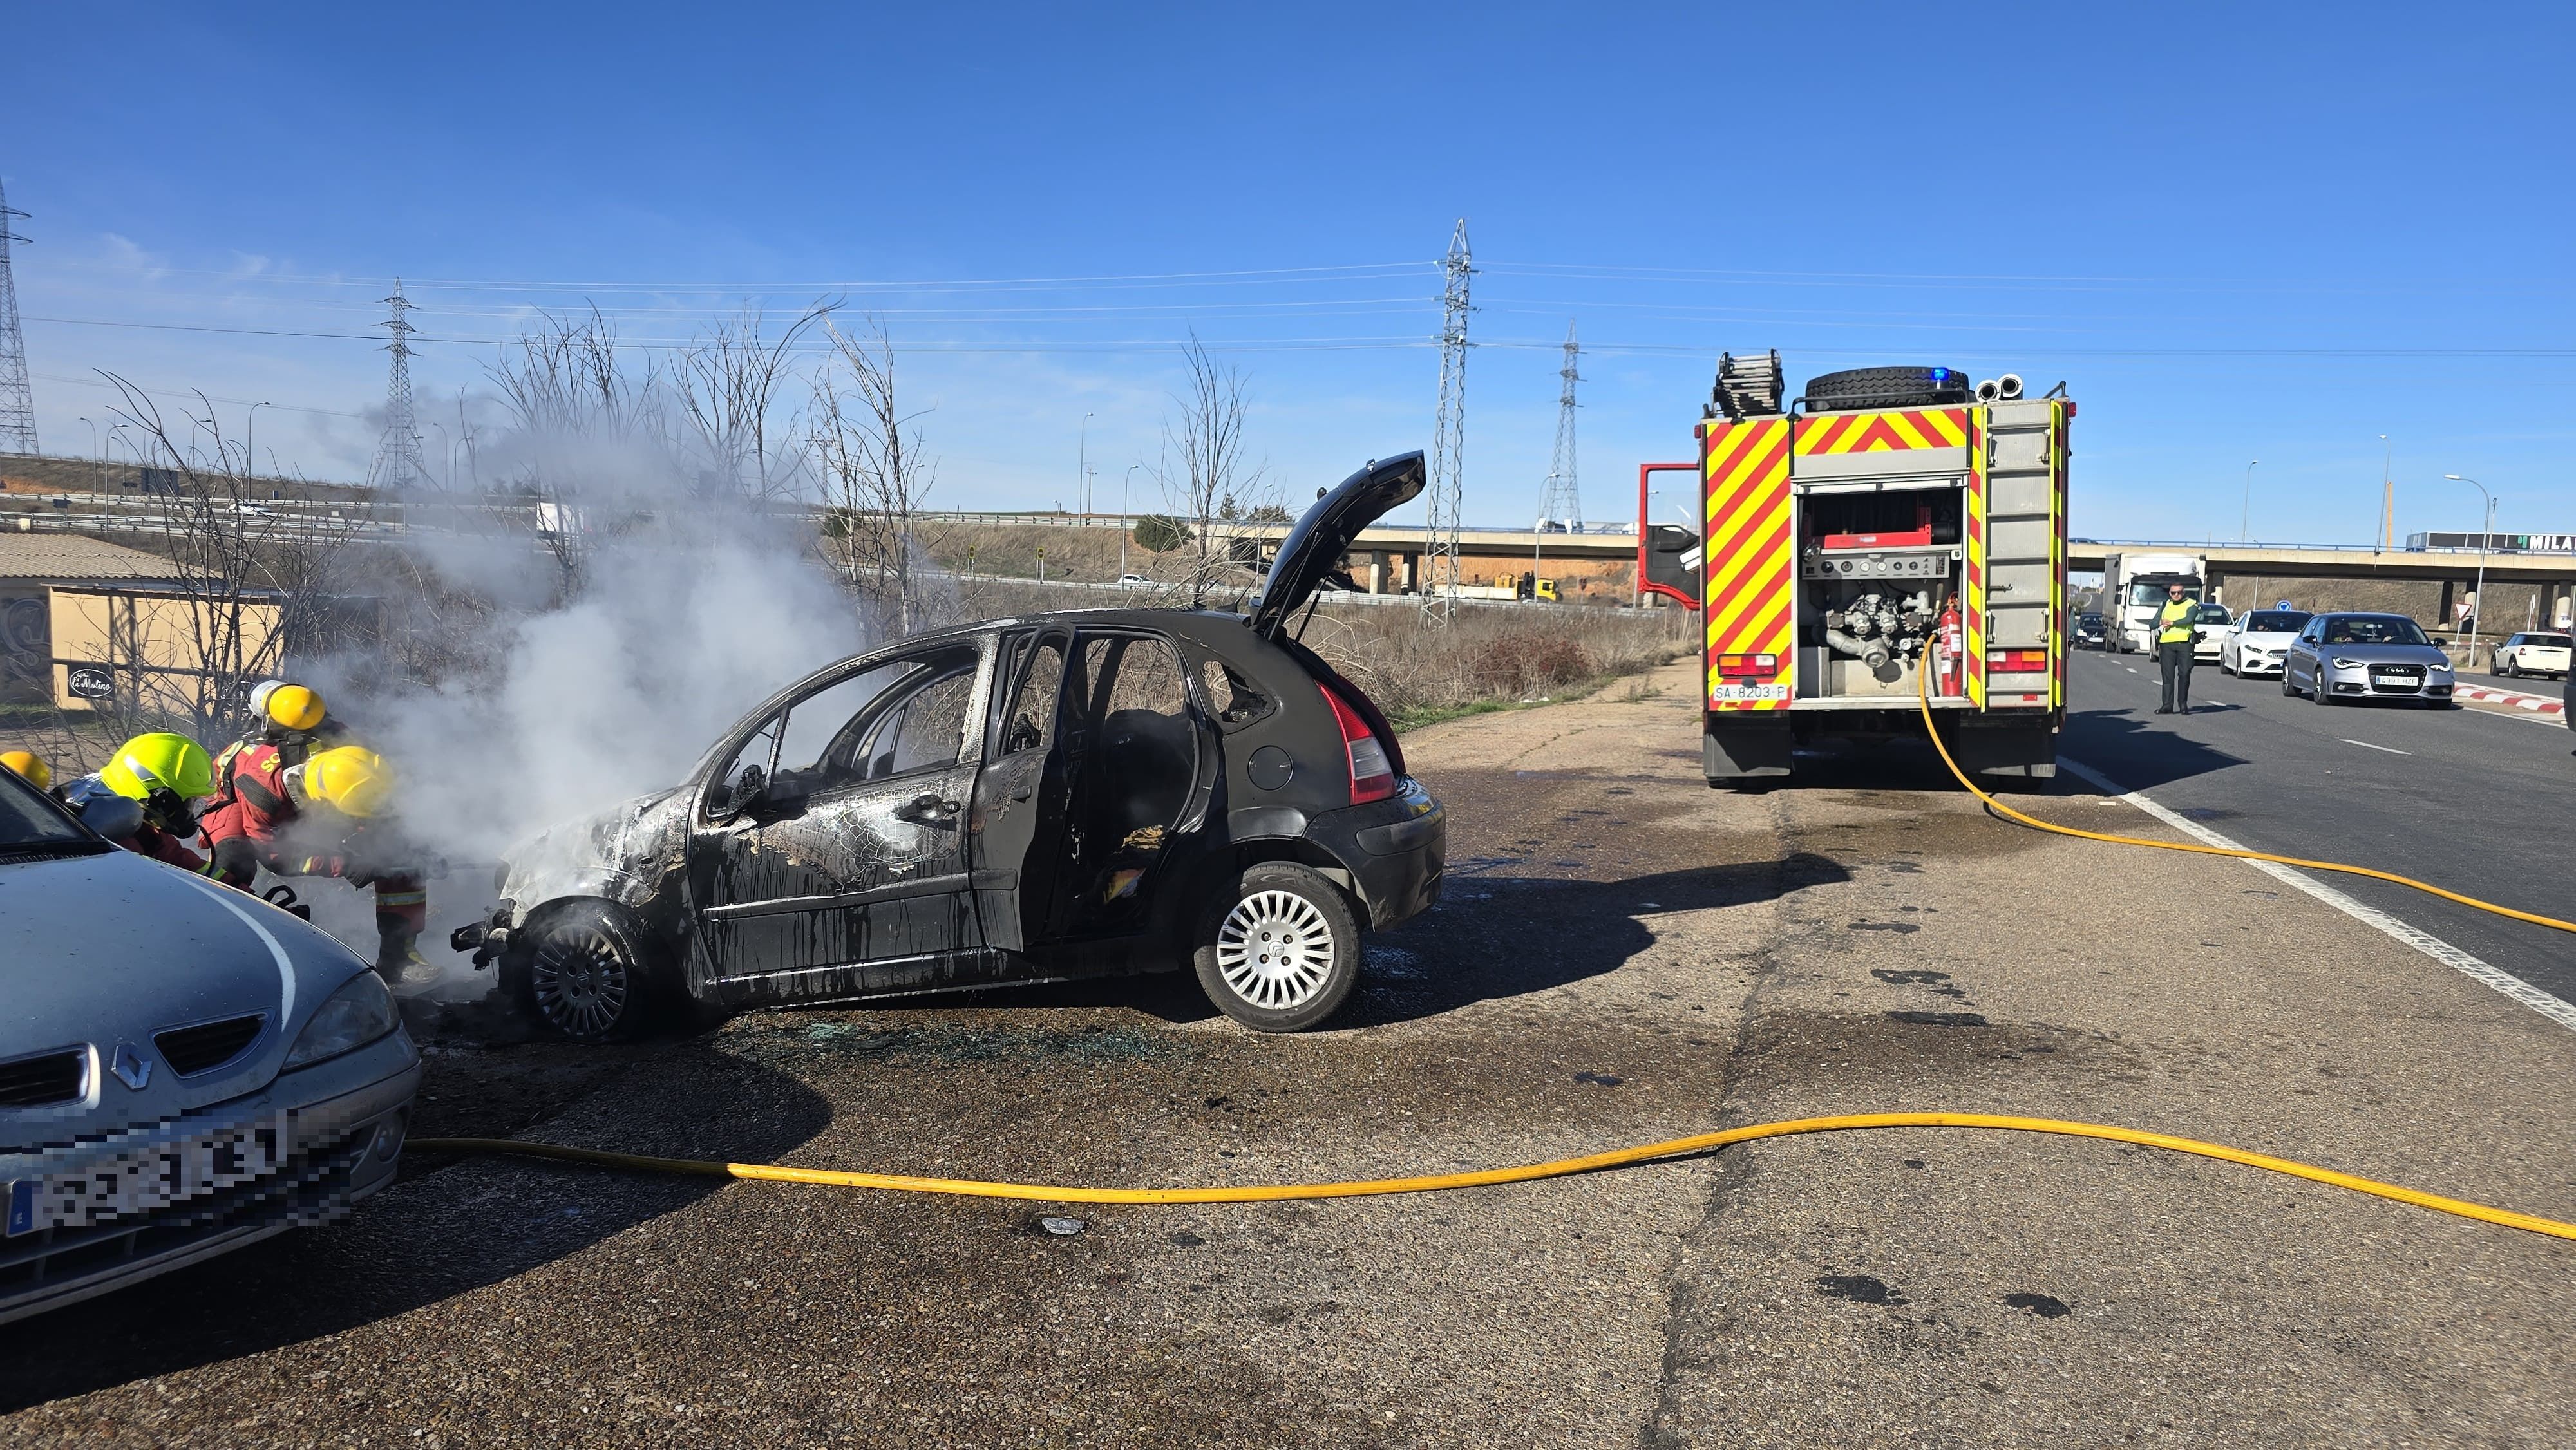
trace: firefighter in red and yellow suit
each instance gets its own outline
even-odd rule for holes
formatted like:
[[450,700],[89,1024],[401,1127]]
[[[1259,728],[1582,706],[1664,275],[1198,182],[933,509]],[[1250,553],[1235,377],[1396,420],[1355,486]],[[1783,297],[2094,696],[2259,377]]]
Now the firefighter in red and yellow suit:
[[262,866],[279,876],[335,876],[357,887],[373,886],[380,946],[376,969],[390,980],[399,980],[407,967],[422,960],[413,947],[426,925],[426,892],[421,873],[400,864],[402,846],[383,812],[390,803],[394,782],[381,757],[360,746],[341,746],[316,753],[300,764],[287,764],[281,744],[263,741],[232,753],[231,800],[206,816],[203,824],[216,878],[247,890]]

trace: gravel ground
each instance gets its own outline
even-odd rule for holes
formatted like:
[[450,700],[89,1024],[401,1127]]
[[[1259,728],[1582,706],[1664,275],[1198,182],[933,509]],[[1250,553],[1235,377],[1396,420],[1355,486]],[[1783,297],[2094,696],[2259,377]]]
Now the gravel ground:
[[[349,1218],[0,1332],[0,1442],[34,1444],[1718,1445],[2130,1443],[2561,1444],[2576,1403],[2564,1365],[2569,1246],[2220,1164],[2106,1144],[1950,1129],[1759,1143],[1695,1162],[1451,1195],[1257,1207],[1085,1208],[636,1177],[514,1161],[407,1159],[405,1179]],[[1301,1180],[1496,1165],[1806,1112],[1942,1107],[2090,1118],[2203,1136],[2560,1217],[2576,1217],[2576,1156],[2556,1106],[2576,1065],[2576,1037],[2240,866],[2044,839],[1985,819],[1912,752],[1767,795],[1710,792],[1699,778],[1689,667],[1655,677],[1666,693],[1471,718],[1407,737],[1413,766],[1453,808],[1452,881],[1442,909],[1374,942],[1361,996],[1332,1030],[1289,1039],[1238,1032],[1177,977],[853,1010],[753,1015],[699,1036],[601,1052],[513,1040],[471,1013],[439,1012],[420,1133],[497,1132],[642,1151],[1041,1180],[1157,1184]],[[2141,830],[2142,817],[2065,789],[2036,809]]]

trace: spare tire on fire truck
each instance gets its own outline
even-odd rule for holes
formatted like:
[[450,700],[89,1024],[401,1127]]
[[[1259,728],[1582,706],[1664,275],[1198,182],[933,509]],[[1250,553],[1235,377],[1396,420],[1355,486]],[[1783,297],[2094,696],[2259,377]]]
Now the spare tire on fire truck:
[[1882,367],[1840,371],[1817,376],[1805,385],[1803,400],[1809,411],[1908,407],[1969,402],[1974,384],[1962,370],[1942,367]]

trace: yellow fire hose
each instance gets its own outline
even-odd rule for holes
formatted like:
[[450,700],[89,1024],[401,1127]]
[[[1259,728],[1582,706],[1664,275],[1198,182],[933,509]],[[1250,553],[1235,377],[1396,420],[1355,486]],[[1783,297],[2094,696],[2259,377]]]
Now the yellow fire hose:
[[618,1169],[739,1179],[1051,1202],[1145,1205],[1220,1204],[1361,1197],[1480,1187],[1568,1176],[1702,1153],[1742,1142],[1812,1133],[1900,1127],[1951,1127],[2015,1130],[2126,1142],[2246,1165],[2481,1221],[2576,1241],[2576,1225],[2425,1192],[2228,1146],[2147,1131],[2075,1121],[1975,1113],[1889,1112],[1807,1118],[1747,1126],[1537,1164],[1427,1176],[1305,1184],[1155,1189],[1011,1183],[665,1158],[505,1139],[423,1138],[411,1142],[415,1150],[519,1155]]
[[1988,808],[2017,823],[2049,833],[2116,844],[2277,863],[2298,868],[2362,876],[2402,885],[2486,912],[2576,934],[2576,922],[2523,911],[2468,896],[2413,878],[2368,867],[2194,843],[2158,840],[2090,831],[2040,820],[2005,805],[1978,787],[1953,759],[1936,728],[1928,697],[1928,671],[1918,668],[1918,698],[1928,734],[1944,762],[1959,783]]
[[[2076,1121],[1976,1113],[1886,1112],[1807,1118],[1747,1126],[1537,1164],[1447,1174],[1327,1183],[1155,1189],[1029,1184],[666,1158],[505,1139],[421,1138],[410,1145],[420,1151],[515,1155],[635,1171],[1046,1202],[1147,1205],[1218,1204],[1346,1198],[1450,1190],[1548,1179],[1696,1155],[1739,1143],[1813,1133],[1905,1127],[1947,1127],[2025,1131],[2130,1143],[2244,1165],[2484,1222],[2576,1241],[2576,1225],[2425,1192],[2243,1149],[2160,1133]],[[1918,670],[1918,693],[1927,731],[1954,777],[1984,804],[2009,819],[2046,832],[2118,844],[2269,861],[2297,867],[2364,875],[2413,887],[2480,909],[2562,930],[2576,931],[2576,924],[2497,906],[2399,875],[2362,867],[2261,853],[2092,832],[2038,820],[2001,804],[1974,784],[1943,745],[1930,709],[1927,678]]]

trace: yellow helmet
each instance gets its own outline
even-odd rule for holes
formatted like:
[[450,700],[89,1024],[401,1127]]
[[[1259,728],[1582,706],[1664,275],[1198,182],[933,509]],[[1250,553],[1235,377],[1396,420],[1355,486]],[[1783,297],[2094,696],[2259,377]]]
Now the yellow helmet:
[[176,733],[158,732],[136,736],[121,745],[112,760],[99,773],[100,781],[115,793],[139,801],[147,801],[155,791],[167,791],[187,801],[211,795],[215,788],[213,764],[206,751],[196,741]]
[[42,758],[29,751],[14,750],[0,753],[0,767],[10,770],[40,790],[48,789],[52,781],[51,769]]
[[267,692],[262,706],[268,719],[279,727],[296,731],[310,731],[323,720],[326,712],[324,703],[318,692],[300,685],[285,684]]
[[380,755],[361,746],[343,746],[316,753],[301,767],[305,794],[353,817],[370,817],[380,812],[389,801],[393,790],[393,776]]

